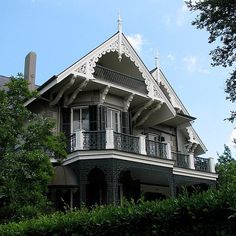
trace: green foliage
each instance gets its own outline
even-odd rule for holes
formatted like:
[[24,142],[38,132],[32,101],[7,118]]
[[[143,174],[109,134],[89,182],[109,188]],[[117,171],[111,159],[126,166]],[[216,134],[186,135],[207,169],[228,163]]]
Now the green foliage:
[[0,221],[6,219],[16,219],[35,216],[43,212],[48,207],[47,199],[45,195],[48,184],[53,175],[53,169],[49,158],[49,154],[55,158],[60,160],[66,156],[65,148],[65,144],[61,135],[57,136],[53,135],[52,130],[55,124],[47,118],[31,113],[25,106],[25,102],[36,95],[38,93],[29,91],[27,81],[23,79],[23,75],[19,74],[15,77],[12,77],[10,82],[7,84],[7,88],[0,90]]
[[198,236],[213,235],[235,235],[236,229],[235,221],[236,203],[236,188],[228,188],[223,191],[213,190],[190,196],[186,194],[174,199],[169,199],[159,202],[145,202],[141,201],[137,204],[127,202],[121,206],[110,205],[105,207],[97,207],[91,211],[84,208],[79,211],[69,211],[66,213],[58,213],[48,216],[43,216],[39,218],[17,223],[12,223],[4,225],[0,225],[0,236],[21,235],[90,235],[100,235],[145,236],[155,235],[164,236],[170,235],[181,236],[194,235]]
[[[235,68],[236,48],[236,7],[235,0],[213,0],[191,1],[191,0],[186,2],[188,7],[189,7],[190,11],[196,11],[198,14],[196,18],[192,23],[194,25],[199,29],[205,29],[210,33],[208,40],[209,44],[217,41],[218,45],[215,49],[210,52],[213,61],[212,66],[218,66],[220,65],[225,67],[230,66],[234,66],[233,70],[226,82],[226,87],[225,92],[228,94],[227,99],[235,103],[236,99],[236,72]],[[227,120],[233,122],[236,116],[235,111],[231,111],[231,117]]]
[[231,185],[235,187],[236,189],[236,161],[233,159],[230,148],[226,145],[224,145],[224,150],[223,154],[219,155],[218,153],[218,162],[216,166],[216,171],[218,174],[218,183],[220,188],[224,188]]

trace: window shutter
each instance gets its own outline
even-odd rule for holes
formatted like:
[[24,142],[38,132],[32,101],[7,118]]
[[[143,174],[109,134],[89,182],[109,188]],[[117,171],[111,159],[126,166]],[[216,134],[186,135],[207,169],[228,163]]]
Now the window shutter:
[[98,129],[98,125],[97,114],[97,105],[92,105],[90,106],[89,107],[89,113],[90,131],[94,131]]
[[122,127],[121,132],[123,133],[130,134],[130,125],[129,112],[121,112],[121,129]]
[[100,120],[99,125],[100,123],[100,130],[105,130],[106,128],[107,113],[107,109],[106,107],[101,105],[99,108],[101,109],[99,109],[100,111],[100,117],[99,115]]
[[70,136],[71,132],[71,109],[69,108],[62,108],[61,113],[61,121],[62,119],[61,128],[62,132],[64,132],[65,136],[68,136],[66,137]]

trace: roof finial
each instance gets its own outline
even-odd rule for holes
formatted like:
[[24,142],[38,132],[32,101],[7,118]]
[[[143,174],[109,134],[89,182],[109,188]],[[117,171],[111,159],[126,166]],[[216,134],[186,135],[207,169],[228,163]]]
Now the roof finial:
[[119,10],[118,19],[118,32],[122,33],[122,21],[120,12]]
[[118,19],[118,59],[120,63],[122,59],[122,22],[120,14],[120,10],[119,12]]
[[159,52],[157,48],[156,52],[155,61],[155,66],[157,70],[157,80],[159,84],[160,81],[160,65],[159,56]]

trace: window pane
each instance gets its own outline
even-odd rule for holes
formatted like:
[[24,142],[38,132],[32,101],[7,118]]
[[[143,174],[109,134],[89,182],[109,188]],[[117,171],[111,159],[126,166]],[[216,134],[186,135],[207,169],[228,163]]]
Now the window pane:
[[77,132],[75,131],[78,130],[80,127],[80,110],[78,109],[74,110],[73,111],[73,132]]
[[89,131],[89,109],[87,108],[82,108],[82,129],[87,130],[85,131]]

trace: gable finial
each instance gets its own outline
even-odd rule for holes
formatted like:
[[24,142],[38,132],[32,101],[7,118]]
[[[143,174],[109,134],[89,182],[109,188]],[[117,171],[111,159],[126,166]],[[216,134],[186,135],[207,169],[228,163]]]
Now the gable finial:
[[159,52],[157,48],[156,52],[155,61],[155,66],[157,70],[157,81],[159,84],[160,80],[160,65],[159,56]]
[[122,34],[122,21],[120,12],[119,10],[118,18],[118,22],[117,20],[118,24],[118,32],[121,32]]
[[118,34],[119,32],[118,39],[118,59],[121,63],[122,57],[122,47],[121,49],[122,45],[122,41],[121,43],[122,39],[122,22],[120,14],[120,10],[119,12],[118,19]]

